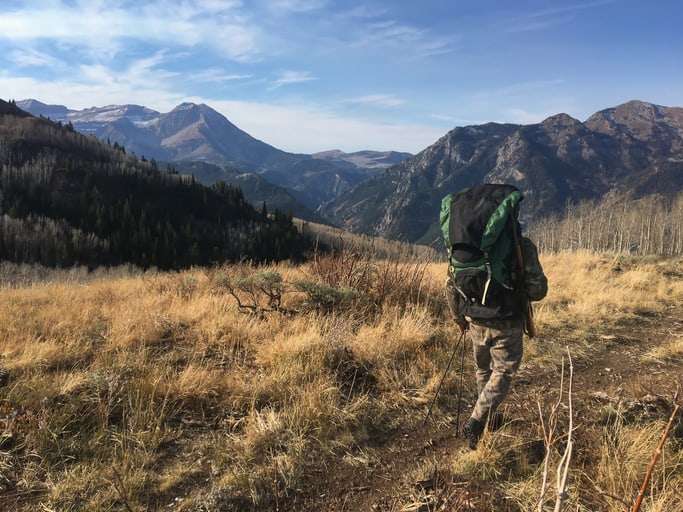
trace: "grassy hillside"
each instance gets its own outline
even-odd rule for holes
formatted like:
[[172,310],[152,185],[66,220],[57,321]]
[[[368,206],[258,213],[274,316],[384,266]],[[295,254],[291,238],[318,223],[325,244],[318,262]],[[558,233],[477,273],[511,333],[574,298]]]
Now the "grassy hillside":
[[354,233],[324,224],[320,224],[299,219],[294,220],[296,227],[319,247],[323,247],[333,252],[351,252],[382,259],[386,258],[390,259],[436,261],[445,257],[445,250],[440,253],[431,247],[425,245],[413,244],[377,237]]
[[[424,429],[420,424],[458,334],[446,314],[442,291],[446,264],[324,257],[300,266],[282,264],[256,270],[245,265],[174,273],[105,276],[86,280],[62,274],[56,282],[23,282],[4,287],[0,304],[0,364],[10,372],[0,388],[0,507],[4,510],[97,511],[370,510],[532,510],[539,494],[543,453],[536,400],[545,411],[557,398],[559,367],[566,345],[571,349],[576,369],[576,444],[569,490],[570,510],[623,510],[635,494],[671,405],[670,393],[683,378],[683,287],[682,260],[617,258],[583,252],[561,253],[543,258],[551,284],[550,296],[537,308],[540,337],[525,344],[525,362],[504,410],[509,422],[502,430],[486,434],[481,449],[470,453],[454,435],[458,378],[455,370],[447,378],[434,418]],[[643,511],[671,511],[683,508],[683,427],[675,430],[655,471]],[[474,399],[472,363],[467,352],[465,381],[467,410]],[[551,463],[560,458],[553,448]]]

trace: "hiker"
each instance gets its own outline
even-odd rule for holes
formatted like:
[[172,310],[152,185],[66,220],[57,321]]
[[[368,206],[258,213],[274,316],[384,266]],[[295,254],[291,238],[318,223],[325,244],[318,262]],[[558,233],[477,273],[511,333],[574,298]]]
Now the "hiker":
[[547,292],[547,281],[538,258],[537,249],[531,240],[522,236],[518,218],[520,201],[524,198],[514,186],[488,184],[470,188],[444,198],[441,211],[441,226],[449,256],[449,269],[446,287],[449,306],[456,322],[464,336],[467,331],[472,342],[474,353],[478,398],[470,417],[462,429],[471,449],[475,449],[487,423],[492,430],[502,423],[502,417],[496,410],[508,393],[512,378],[518,369],[522,358],[524,332],[533,336],[533,319],[529,301],[543,300]]

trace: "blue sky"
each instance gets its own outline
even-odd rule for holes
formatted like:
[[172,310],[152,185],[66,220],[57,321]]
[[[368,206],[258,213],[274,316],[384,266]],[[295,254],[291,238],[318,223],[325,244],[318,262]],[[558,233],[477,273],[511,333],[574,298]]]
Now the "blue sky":
[[522,0],[437,1],[227,0],[43,0],[25,1],[3,0],[0,10],[0,98],[28,98],[80,108],[117,103],[138,103],[166,112],[182,101],[206,102],[253,135],[286,150],[311,152],[327,149],[394,149],[418,152],[455,126],[492,121],[530,123],[562,111],[583,120],[593,112],[634,98],[683,107],[683,3],[679,1],[606,0],[550,2]]

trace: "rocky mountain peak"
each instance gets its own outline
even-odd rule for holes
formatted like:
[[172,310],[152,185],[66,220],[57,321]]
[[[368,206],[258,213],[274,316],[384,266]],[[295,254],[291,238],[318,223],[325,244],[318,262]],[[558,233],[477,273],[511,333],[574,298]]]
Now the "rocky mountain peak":
[[565,113],[559,113],[546,118],[541,124],[546,128],[556,128],[558,129],[575,128],[582,126],[582,123],[578,120]]
[[199,105],[195,103],[191,102],[184,102],[179,104],[171,110],[171,112],[182,111],[187,110],[198,109]]
[[447,194],[480,183],[513,183],[527,195],[523,212],[527,219],[561,211],[566,202],[599,197],[613,189],[628,190],[634,194],[674,192],[683,188],[683,109],[655,105],[644,102],[634,101],[598,112],[583,123],[564,113],[551,116],[539,124],[521,125],[491,123],[454,129],[419,154],[345,193],[324,207],[323,213],[341,226],[376,235],[426,243],[439,239],[438,214],[441,198]]
[[17,101],[17,106],[23,110],[37,116],[41,116],[48,117],[56,121],[65,121],[69,112],[68,108],[62,105],[53,105],[44,103],[34,99],[28,99],[26,100]]
[[658,126],[669,124],[667,118],[667,113],[682,109],[669,108],[642,101],[633,100],[612,108],[602,110],[589,117],[585,124],[593,131],[613,135],[620,133],[630,136],[638,140],[644,141],[654,138]]

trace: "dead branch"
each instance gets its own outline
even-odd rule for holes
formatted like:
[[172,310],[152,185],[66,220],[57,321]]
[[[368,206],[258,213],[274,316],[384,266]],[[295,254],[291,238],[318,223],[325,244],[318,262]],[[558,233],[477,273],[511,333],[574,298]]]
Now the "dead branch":
[[631,512],[637,512],[639,511],[653,471],[656,464],[661,454],[679,408],[679,404],[677,403],[678,391],[674,396],[674,405],[673,410],[666,425],[659,442],[653,454],[642,484]]
[[573,363],[569,348],[567,345],[567,351],[569,366],[569,378],[567,396],[568,394],[569,417],[569,421],[566,447],[558,465],[557,472],[557,497],[554,510],[556,512],[560,512],[567,497],[566,489],[570,464],[573,450],[573,432],[574,428],[573,423]]
[[564,359],[562,357],[561,376],[558,400],[551,409],[548,420],[547,427],[543,417],[542,407],[540,401],[537,402],[543,435],[545,448],[545,454],[543,468],[543,473],[541,489],[537,508],[538,512],[542,512],[545,502],[545,497],[547,490],[550,458],[552,446],[556,443],[557,439],[555,434],[559,415],[559,411],[562,401],[564,386]]

